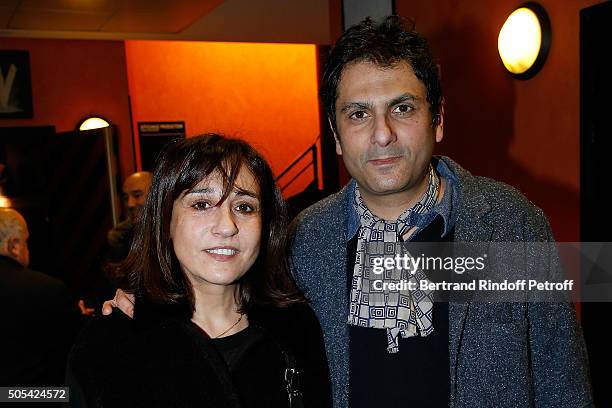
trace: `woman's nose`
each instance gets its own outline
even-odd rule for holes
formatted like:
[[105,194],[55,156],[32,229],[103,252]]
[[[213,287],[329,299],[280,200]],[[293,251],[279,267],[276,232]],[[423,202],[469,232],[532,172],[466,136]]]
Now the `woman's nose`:
[[233,213],[229,207],[223,206],[218,207],[216,213],[216,218],[212,230],[213,233],[224,237],[229,237],[234,235],[238,233],[238,228],[235,221]]

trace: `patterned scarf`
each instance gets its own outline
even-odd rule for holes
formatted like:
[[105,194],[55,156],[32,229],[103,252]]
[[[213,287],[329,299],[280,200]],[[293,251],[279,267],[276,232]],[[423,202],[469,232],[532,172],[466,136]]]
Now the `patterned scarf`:
[[395,222],[388,222],[372,214],[363,201],[357,185],[355,192],[355,203],[360,222],[356,257],[351,287],[348,323],[352,325],[387,330],[387,352],[396,354],[399,350],[399,337],[405,338],[417,336],[426,336],[433,332],[433,292],[429,291],[403,289],[394,291],[374,289],[374,282],[379,279],[385,284],[403,281],[415,282],[417,288],[421,280],[428,280],[423,270],[412,271],[403,269],[384,270],[383,274],[375,274],[372,269],[372,258],[377,257],[393,257],[407,253],[403,246],[396,243],[403,241],[401,237],[413,226],[411,221],[413,214],[422,214],[431,210],[436,202],[440,186],[440,179],[430,164],[428,189],[418,202],[399,216]]

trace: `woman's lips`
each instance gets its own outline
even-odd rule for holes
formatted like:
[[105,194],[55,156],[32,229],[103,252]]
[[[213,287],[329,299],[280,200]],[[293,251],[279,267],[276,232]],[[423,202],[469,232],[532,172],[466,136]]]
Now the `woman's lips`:
[[216,247],[212,248],[208,248],[203,251],[212,258],[217,261],[224,262],[228,261],[235,257],[239,252],[239,250],[233,247]]

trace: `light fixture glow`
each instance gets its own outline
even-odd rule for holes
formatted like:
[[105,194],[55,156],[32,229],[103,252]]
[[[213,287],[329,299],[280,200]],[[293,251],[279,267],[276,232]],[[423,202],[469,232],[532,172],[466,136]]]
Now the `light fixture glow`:
[[7,197],[0,195],[0,208],[10,208],[12,207],[12,203],[10,199]]
[[82,131],[95,129],[104,128],[110,126],[110,124],[105,120],[101,118],[97,117],[90,117],[82,122],[79,127],[79,130]]
[[550,25],[546,13],[542,7],[535,3],[527,3],[511,13],[500,30],[498,38],[498,50],[503,63],[507,70],[516,77],[520,79],[526,79],[534,75],[541,68],[547,55],[550,44]]

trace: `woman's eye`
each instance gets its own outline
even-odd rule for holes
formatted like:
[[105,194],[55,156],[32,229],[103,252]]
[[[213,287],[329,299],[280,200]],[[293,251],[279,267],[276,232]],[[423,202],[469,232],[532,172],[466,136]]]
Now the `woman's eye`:
[[195,210],[204,210],[212,206],[211,205],[209,202],[205,201],[197,201],[199,202],[195,202],[192,206]]
[[358,121],[366,119],[368,116],[368,114],[364,111],[355,111],[349,115],[349,118],[354,120],[358,120]]
[[400,104],[402,105],[397,105],[393,110],[394,114],[395,113],[403,114],[411,112],[413,109],[410,105],[404,104]]
[[254,206],[251,205],[246,203],[242,203],[236,206],[236,210],[242,213],[250,213],[255,211],[255,210]]

